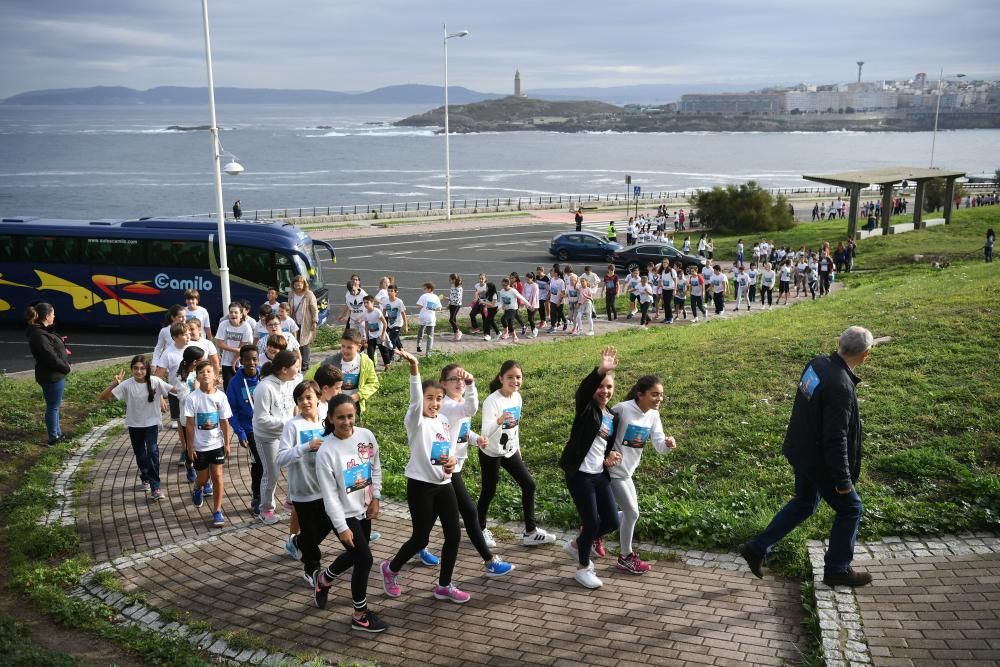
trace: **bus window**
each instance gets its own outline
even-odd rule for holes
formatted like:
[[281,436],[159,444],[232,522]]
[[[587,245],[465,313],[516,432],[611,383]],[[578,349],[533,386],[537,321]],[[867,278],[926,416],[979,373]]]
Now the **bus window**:
[[227,244],[227,257],[228,263],[234,273],[244,279],[266,286],[272,285],[274,275],[274,251],[253,247]]
[[275,258],[275,285],[281,294],[290,290],[292,278],[296,275],[296,270],[290,257],[276,253]]
[[321,263],[317,255],[315,245],[309,244],[307,253],[313,268],[312,274],[308,276],[309,285],[311,290],[315,292],[321,289],[325,286],[322,277]]
[[11,235],[0,235],[0,261],[13,261],[19,258],[15,245],[19,238]]
[[151,240],[148,243],[149,256],[156,264],[181,268],[207,269],[209,267],[208,246],[207,241],[152,240]]
[[22,242],[20,257],[21,261],[35,261],[59,263],[77,262],[79,255],[79,239],[72,237],[57,238],[53,237],[36,237],[24,236]]
[[146,264],[145,249],[145,243],[134,239],[86,239],[84,243],[82,259],[93,267],[110,266],[142,266]]

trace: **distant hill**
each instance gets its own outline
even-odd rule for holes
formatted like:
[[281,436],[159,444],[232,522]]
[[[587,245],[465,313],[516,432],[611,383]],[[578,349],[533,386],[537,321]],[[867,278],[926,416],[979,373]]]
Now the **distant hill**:
[[[578,128],[592,123],[601,124],[622,113],[623,109],[600,101],[555,101],[509,96],[504,98],[461,105],[452,105],[449,99],[449,129],[455,133],[534,129],[545,126],[572,124]],[[444,111],[442,106],[431,111],[406,118],[394,124],[398,126],[444,126]]]
[[766,85],[742,84],[642,84],[634,85],[607,87],[555,88],[529,88],[528,93],[532,98],[558,100],[597,100],[615,104],[649,104],[660,105],[678,101],[683,94],[741,92]]
[[[442,104],[444,87],[415,84],[385,87],[362,93],[350,93],[320,90],[290,90],[258,88],[217,87],[214,93],[218,104]],[[144,90],[121,87],[96,86],[87,88],[38,90],[22,93],[2,100],[1,104],[34,106],[41,105],[201,105],[207,101],[207,88],[162,86]],[[463,87],[449,86],[449,102],[460,104],[502,97],[496,94],[478,92]]]

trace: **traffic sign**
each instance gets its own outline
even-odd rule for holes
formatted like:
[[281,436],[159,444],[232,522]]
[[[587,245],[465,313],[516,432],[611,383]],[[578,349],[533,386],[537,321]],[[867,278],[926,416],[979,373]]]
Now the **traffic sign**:
[[638,199],[641,193],[641,187],[637,185],[633,187],[634,197]]

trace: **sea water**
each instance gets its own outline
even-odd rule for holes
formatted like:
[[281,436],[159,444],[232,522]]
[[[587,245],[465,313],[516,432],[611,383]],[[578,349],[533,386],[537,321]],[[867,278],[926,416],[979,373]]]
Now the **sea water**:
[[[549,195],[625,193],[625,175],[645,192],[678,191],[754,180],[767,187],[816,186],[802,179],[803,174],[894,166],[928,166],[932,133],[795,132],[787,133],[565,133],[525,132],[451,135],[452,198],[511,198]],[[207,106],[49,107],[0,106],[0,214],[90,219],[207,213],[215,207],[209,132],[190,128],[208,125]],[[402,105],[328,105],[280,106],[233,105],[218,108],[221,141],[226,153],[238,157],[247,172],[237,177],[222,176],[226,208],[239,198],[245,210],[440,201],[444,191],[444,141],[437,128],[395,128],[391,122],[427,109]],[[1000,154],[1000,130],[939,131],[934,164],[943,168],[993,174]]]

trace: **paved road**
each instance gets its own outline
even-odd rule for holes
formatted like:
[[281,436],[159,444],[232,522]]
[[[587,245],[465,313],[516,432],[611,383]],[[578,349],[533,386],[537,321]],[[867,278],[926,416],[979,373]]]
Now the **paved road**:
[[[399,233],[334,241],[339,262],[323,261],[324,279],[330,292],[334,318],[343,306],[344,287],[351,273],[360,273],[363,287],[372,294],[376,293],[379,276],[395,275],[400,288],[400,297],[411,307],[420,295],[422,283],[428,280],[435,282],[438,293],[447,293],[449,272],[461,273],[467,289],[474,284],[480,271],[496,279],[513,271],[523,273],[540,265],[548,268],[555,259],[548,255],[548,241],[555,233],[573,229],[565,224],[510,225],[500,222],[491,229],[470,229],[459,231],[415,232],[402,225]],[[61,332],[67,335],[73,363],[134,355],[150,351],[155,341],[155,334],[108,329],[100,331],[69,330]],[[0,327],[0,368],[9,373],[32,370],[34,364],[28,349],[22,327]],[[603,231],[606,224],[595,221],[584,228]]]

